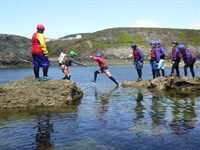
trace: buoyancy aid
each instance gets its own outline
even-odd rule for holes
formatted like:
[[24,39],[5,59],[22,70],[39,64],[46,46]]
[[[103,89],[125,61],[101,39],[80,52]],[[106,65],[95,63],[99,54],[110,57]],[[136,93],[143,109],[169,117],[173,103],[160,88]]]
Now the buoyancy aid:
[[[177,47],[172,47],[172,60],[180,59],[181,55],[180,51],[176,52]],[[178,53],[178,54],[177,55],[177,53]]]
[[133,55],[135,60],[139,60],[140,59],[140,55],[138,53],[137,49],[133,51]]
[[195,53],[194,53],[190,50],[188,49],[186,50],[189,50],[190,54],[190,58],[192,59],[196,59],[196,57]]
[[32,37],[32,54],[38,54],[42,53],[44,54],[48,54],[48,49],[47,51],[46,45],[45,38],[43,34],[38,32],[35,32]]
[[151,60],[156,60],[156,51],[155,53],[156,48],[153,48],[151,51]]
[[35,32],[32,37],[32,54],[36,54],[43,53],[42,48],[41,50],[40,44],[37,38],[37,34],[39,33]]
[[106,61],[103,57],[99,57],[93,56],[93,58],[92,56],[93,60],[97,62],[100,68],[105,67],[107,67],[107,62]]
[[186,62],[193,61],[191,60],[196,60],[196,56],[191,50],[187,49],[186,48],[185,52],[182,53],[183,60]]
[[175,48],[173,46],[172,51],[172,56],[171,57],[173,58],[175,54]]

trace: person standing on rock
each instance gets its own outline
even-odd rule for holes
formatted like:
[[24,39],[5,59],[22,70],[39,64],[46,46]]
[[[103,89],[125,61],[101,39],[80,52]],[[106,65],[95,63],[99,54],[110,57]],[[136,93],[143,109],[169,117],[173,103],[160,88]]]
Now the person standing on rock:
[[118,88],[119,84],[116,80],[111,74],[108,68],[107,63],[102,54],[100,53],[98,53],[94,56],[90,56],[92,59],[93,60],[97,62],[100,68],[100,70],[95,71],[94,74],[94,80],[91,82],[96,83],[97,75],[100,73],[105,73],[109,78],[111,80],[117,85]]
[[136,44],[132,44],[131,47],[133,51],[133,64],[135,65],[135,69],[137,70],[138,77],[137,81],[141,81],[142,79],[142,73],[143,63],[144,59],[142,51],[138,48],[137,49],[137,45]]
[[158,71],[157,73],[158,70],[157,69],[160,58],[160,56],[156,48],[156,41],[151,41],[153,42],[150,42],[151,47],[152,46],[150,57],[150,62],[152,70],[153,79],[157,77],[158,75]]
[[190,50],[188,49],[183,45],[179,45],[178,48],[180,51],[180,52],[182,55],[184,62],[184,75],[187,76],[187,68],[189,67],[193,78],[195,77],[194,66],[195,61],[196,63],[196,57],[194,53]]
[[71,75],[68,68],[70,65],[71,67],[73,62],[74,63],[78,65],[85,66],[86,68],[87,65],[86,64],[82,64],[82,63],[76,60],[75,59],[76,54],[77,56],[76,52],[72,51],[71,50],[69,54],[70,56],[65,55],[64,59],[62,63],[61,68],[62,71],[65,75],[65,77],[63,77],[63,80],[68,79],[66,80],[70,80],[71,76]]
[[172,76],[174,72],[174,69],[176,69],[177,76],[180,77],[179,65],[180,61],[180,53],[178,47],[178,42],[177,41],[173,41],[172,44],[172,61],[171,76]]
[[164,65],[165,55],[165,48],[161,46],[160,41],[156,41],[156,48],[160,56],[160,58],[157,69],[158,76],[160,76],[160,69],[162,74],[163,78],[165,75]]
[[62,52],[61,53],[59,56],[58,60],[59,66],[61,66],[64,59],[66,55],[66,53]]
[[[48,51],[46,45],[45,37],[43,33],[44,33],[45,28],[44,25],[40,24],[38,24],[36,28],[37,28],[37,30],[32,36],[32,49],[31,53],[33,58],[33,68],[35,76],[35,80],[37,81],[44,80],[48,80],[48,71],[50,64],[48,57]],[[39,68],[42,67],[43,69],[43,78],[40,78],[39,73]]]

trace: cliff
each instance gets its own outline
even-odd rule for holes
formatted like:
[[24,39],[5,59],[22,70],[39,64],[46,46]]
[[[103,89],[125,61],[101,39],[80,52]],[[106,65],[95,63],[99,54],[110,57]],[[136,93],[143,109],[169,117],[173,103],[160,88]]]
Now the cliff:
[[31,65],[32,57],[30,53],[31,44],[31,40],[27,38],[20,36],[4,34],[0,34],[0,68],[5,68],[11,66],[24,66]]

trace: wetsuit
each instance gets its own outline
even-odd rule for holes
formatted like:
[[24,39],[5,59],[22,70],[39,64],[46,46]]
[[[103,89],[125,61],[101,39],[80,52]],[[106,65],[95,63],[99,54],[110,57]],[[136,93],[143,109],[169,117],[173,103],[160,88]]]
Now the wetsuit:
[[138,76],[139,77],[138,80],[141,80],[142,78],[142,73],[143,63],[144,59],[143,54],[141,50],[137,48],[138,49],[134,49],[133,52],[134,59],[135,69],[137,70]]
[[92,59],[97,62],[100,68],[100,70],[95,71],[94,74],[94,78],[93,82],[95,82],[96,84],[97,74],[101,73],[105,73],[118,87],[119,85],[119,84],[114,77],[112,77],[111,73],[109,71],[106,60],[102,57],[100,57],[92,56]]
[[160,57],[160,58],[157,69],[158,69],[158,76],[160,76],[160,69],[162,73],[163,78],[165,75],[164,65],[165,55],[165,49],[161,46],[159,46],[156,48],[159,53]]
[[66,75],[65,76],[63,79],[65,80],[66,79],[70,80],[71,76],[70,71],[69,73],[69,68],[67,67],[72,66],[72,63],[76,63],[75,64],[84,66],[82,63],[76,60],[72,57],[69,57],[64,60],[62,66],[61,64],[61,68],[62,72]]
[[157,73],[158,69],[157,71],[158,64],[160,60],[160,56],[158,50],[157,51],[156,47],[153,47],[151,51],[151,58],[150,56],[151,59],[150,60],[152,69],[152,73],[153,77],[154,78],[158,76],[158,71]]
[[184,73],[186,77],[187,75],[187,68],[190,67],[190,69],[193,79],[195,76],[194,68],[194,64],[196,61],[196,56],[188,49],[187,49],[184,51],[180,53],[182,54],[185,65],[184,66]]
[[174,72],[174,69],[176,69],[177,76],[180,77],[179,67],[180,59],[180,53],[178,47],[172,47],[172,61],[171,76],[172,76]]

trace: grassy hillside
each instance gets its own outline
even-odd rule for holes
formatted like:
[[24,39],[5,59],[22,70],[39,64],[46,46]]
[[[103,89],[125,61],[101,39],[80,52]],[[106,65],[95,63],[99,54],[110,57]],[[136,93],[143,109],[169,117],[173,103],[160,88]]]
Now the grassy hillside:
[[[57,58],[62,51],[67,52],[67,53],[72,50],[76,51],[78,55],[81,59],[89,59],[89,55],[99,52],[103,53],[106,58],[113,58],[120,61],[120,60],[128,58],[132,55],[132,50],[130,47],[131,43],[134,43],[138,45],[138,48],[142,49],[146,59],[146,61],[149,56],[151,47],[150,48],[149,42],[155,40],[159,40],[163,46],[167,49],[167,59],[171,59],[171,42],[174,40],[178,41],[180,44],[184,44],[197,54],[198,58],[200,55],[200,30],[173,29],[159,28],[113,28],[91,33],[79,33],[63,37],[57,40],[52,40],[47,42],[47,46],[49,51],[49,58]],[[4,34],[0,34],[0,67],[5,66],[27,64],[31,65],[32,59],[30,52],[31,48],[31,40],[21,36],[12,35]],[[82,38],[70,40],[67,40],[67,38],[72,37],[76,37],[78,34],[82,35]]]
[[[116,57],[125,58],[129,56],[132,52],[130,47],[131,43],[135,43],[140,48],[144,51],[145,56],[149,56],[150,49],[149,42],[155,40],[159,40],[163,46],[167,49],[167,53],[171,53],[171,42],[174,40],[178,41],[180,44],[184,44],[191,49],[196,52],[199,57],[200,54],[198,50],[200,48],[200,44],[199,40],[200,34],[200,30],[173,29],[159,28],[111,28],[113,29],[108,29],[92,33],[88,33],[81,34],[83,38],[74,40],[62,40],[68,36],[64,37],[56,41],[52,41],[48,42],[49,49],[51,52],[52,56],[58,55],[62,51],[68,51],[73,50],[77,52],[80,56],[85,57],[92,53],[100,52],[104,53],[109,57]],[[74,36],[76,35],[71,35]],[[120,57],[119,55],[120,52]]]

